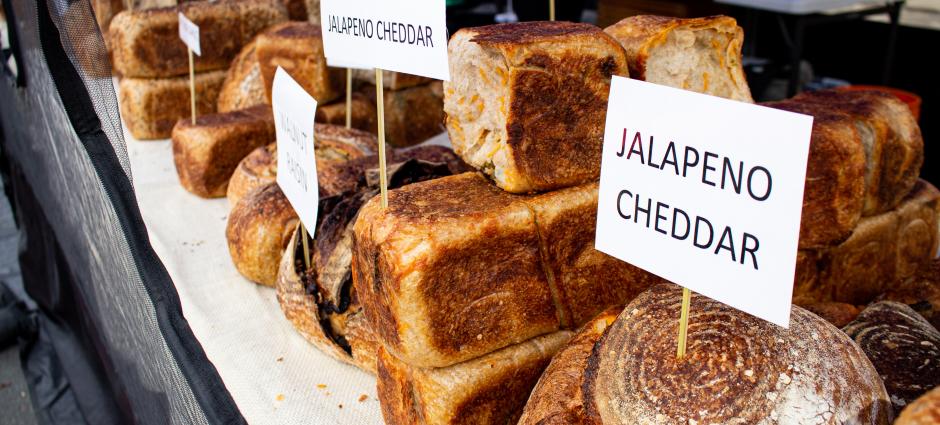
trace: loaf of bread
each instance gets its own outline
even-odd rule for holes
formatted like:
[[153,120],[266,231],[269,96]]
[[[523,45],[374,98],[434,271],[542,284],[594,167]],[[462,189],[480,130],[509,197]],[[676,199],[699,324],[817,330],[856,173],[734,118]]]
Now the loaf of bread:
[[882,378],[893,405],[897,412],[926,392],[940,385],[940,332],[914,311],[904,304],[888,301],[882,301],[871,305],[861,312],[857,318],[842,329],[862,348]]
[[106,41],[108,37],[107,35],[110,23],[114,16],[123,10],[124,10],[124,2],[121,0],[92,0],[91,4],[95,17],[97,23]]
[[886,293],[879,296],[877,300],[895,301],[908,305],[935,327],[940,329],[940,258],[935,258],[931,263],[901,284],[889,289]]
[[[377,130],[377,120],[375,102],[365,95],[356,91],[351,97],[351,127],[357,129],[376,134]],[[346,114],[346,104],[345,97],[341,97],[331,103],[317,107],[315,120],[318,122],[336,125],[345,126]],[[419,125],[423,125],[422,115],[416,115]]]
[[270,103],[273,80],[277,67],[281,67],[319,103],[327,103],[339,97],[343,92],[345,80],[343,70],[328,68],[323,51],[322,37],[319,25],[294,21],[280,24],[263,32],[256,40],[256,51],[264,84],[266,98]]
[[905,407],[893,425],[935,425],[940,423],[940,385],[932,390],[920,397],[912,403]]
[[860,309],[854,305],[846,303],[827,301],[829,302],[816,302],[801,306],[808,311],[817,315],[837,327],[842,328],[856,318],[860,312]]
[[[846,91],[837,91],[798,96],[785,101],[764,103],[765,106],[814,116],[814,120],[807,169],[800,237],[800,248],[807,249],[831,246],[843,241],[850,235],[862,216],[891,209],[911,190],[922,161],[923,143],[909,110],[897,107],[896,100],[866,92],[859,94]],[[903,127],[889,132],[884,128]],[[892,136],[903,131],[907,136]],[[882,164],[894,164],[890,168]]]
[[[304,337],[329,355],[374,373],[377,345],[372,328],[366,320],[351,281],[352,243],[352,226],[361,206],[378,193],[377,182],[367,182],[364,178],[364,170],[353,160],[339,165],[347,165],[351,172],[335,174],[344,176],[357,189],[320,199],[316,239],[309,242],[312,260],[311,268],[306,269],[302,257],[301,239],[295,234],[290,248],[286,250],[280,264],[276,287],[279,303],[287,318]],[[417,149],[406,152],[399,159],[411,156],[407,162],[389,164],[389,184],[392,188],[415,182],[452,174],[445,160],[432,163],[414,160],[415,155],[433,159],[444,159],[440,146],[433,149]]]
[[229,66],[233,57],[259,32],[270,25],[287,20],[287,12],[282,0],[222,0],[212,1],[187,2],[180,5],[146,10],[123,11],[112,19],[110,30],[110,35],[113,48],[113,64],[116,71],[124,77],[152,78],[184,75],[189,72],[189,62],[186,45],[179,39],[178,12],[182,13],[200,28],[200,43],[202,56],[194,56],[194,67],[197,72],[224,69]]
[[231,258],[237,270],[247,279],[261,285],[274,287],[277,280],[278,264],[296,226],[299,220],[296,213],[285,196],[276,183],[269,183],[246,194],[232,209],[229,215],[226,230],[226,237]]
[[[320,196],[329,196],[342,193],[342,188],[348,188],[357,181],[336,172],[336,168],[342,168],[346,161],[372,155],[377,152],[377,141],[374,135],[353,129],[324,124],[314,124],[315,155],[317,159],[318,178]],[[277,170],[277,150],[276,143],[259,147],[243,158],[231,175],[226,195],[232,206],[246,193],[254,188],[276,180]]]
[[[433,81],[431,78],[398,72],[383,70],[383,85],[385,89],[394,91],[427,84]],[[375,85],[375,72],[371,69],[355,69],[353,72],[353,79],[357,82]]]
[[593,25],[562,22],[527,22],[462,29],[452,36],[448,45],[451,81],[444,83],[444,106],[447,130],[455,150],[466,162],[490,176],[500,188],[515,193],[549,190],[577,185],[598,179],[611,75],[629,76],[624,49],[611,37]]
[[418,368],[399,360],[383,349],[379,349],[378,378],[378,394],[385,423],[389,425],[409,425],[506,424],[515,424],[532,388],[553,356],[571,336],[570,331],[559,331],[533,338],[474,359],[443,368]]
[[416,367],[442,367],[470,359],[554,330],[575,328],[609,306],[624,303],[651,284],[661,280],[655,276],[594,250],[597,184],[590,184],[534,196],[514,195],[500,190],[479,173],[467,173],[389,190],[388,208],[383,210],[378,199],[371,200],[361,210],[354,229],[353,279],[358,296],[383,345],[392,355]]
[[260,105],[251,108],[198,117],[195,125],[188,119],[179,120],[172,133],[173,157],[180,182],[185,189],[198,196],[206,198],[225,197],[229,181],[239,162],[255,149],[271,142],[275,137],[274,119],[270,106]]
[[688,19],[647,15],[639,15],[626,18],[603,30],[619,41],[626,51],[631,78],[745,102],[753,102],[743,69],[741,51],[745,34],[733,18],[726,16],[716,16]]
[[[179,119],[191,117],[191,104],[189,80],[188,76],[156,79],[138,78],[122,78],[119,83],[120,104],[121,114],[125,125],[136,140],[163,139],[170,137],[173,128]],[[216,100],[225,75],[225,70],[195,74],[195,89],[197,97],[196,107],[198,116],[215,113],[216,109]]]
[[307,12],[307,21],[316,25],[320,25],[321,21],[320,16],[320,0],[304,0],[306,12]]
[[895,210],[862,219],[846,241],[834,246],[815,250],[801,250],[799,254],[794,292],[794,302],[803,305],[815,302],[834,301],[860,305],[866,304],[879,295],[892,289],[912,276],[931,261],[937,251],[940,238],[937,231],[940,206],[940,192],[927,182],[920,181],[909,195]]
[[[386,142],[394,147],[406,147],[418,144],[444,131],[443,122],[444,118],[442,85],[439,81],[427,84],[398,90],[387,90],[383,91]],[[374,106],[376,97],[375,85],[366,85],[360,87],[360,92],[367,95]]]
[[[634,299],[602,334],[590,326],[573,338],[581,344],[571,349],[580,352],[558,356],[531,396],[520,424],[568,423],[565,418],[587,418],[581,423],[602,424],[692,424],[696,423],[787,424],[888,424],[891,417],[890,402],[877,372],[860,348],[834,326],[799,307],[792,307],[789,330],[779,327],[697,294],[692,295],[688,333],[687,357],[679,361],[676,357],[677,322],[682,296],[679,286],[666,284],[655,286]],[[568,392],[580,382],[583,412],[576,401],[563,405],[556,392],[555,379]],[[585,356],[586,344],[581,338],[595,340],[589,355]]]
[[610,325],[614,322],[621,311],[623,307],[614,307],[603,312],[582,326],[564,347],[555,355],[535,386],[527,403],[518,424],[560,425],[565,424],[585,424],[589,421],[585,414],[582,387],[586,365],[596,343]]
[[267,103],[264,88],[264,84],[260,71],[260,67],[257,57],[255,40],[245,45],[234,59],[228,71],[220,91],[217,102],[217,112],[226,112],[250,107]]

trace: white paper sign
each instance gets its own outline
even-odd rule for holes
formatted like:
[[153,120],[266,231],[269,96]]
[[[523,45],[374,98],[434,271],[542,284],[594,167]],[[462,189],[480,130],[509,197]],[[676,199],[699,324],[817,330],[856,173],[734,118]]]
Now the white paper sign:
[[197,55],[201,56],[199,28],[196,24],[190,21],[182,12],[178,13],[179,21],[179,35],[181,40]]
[[321,24],[325,55],[330,63],[360,64],[362,68],[377,68],[445,80],[449,80],[447,53],[446,0],[414,0],[400,1],[378,0],[320,0]]
[[807,159],[813,119],[807,116],[614,76],[609,99],[602,160],[595,245],[597,249],[716,300],[779,325],[788,327],[796,262]]
[[319,198],[316,159],[314,147],[314,120],[317,103],[285,70],[278,66],[273,82],[272,91],[272,106],[275,119],[277,148],[277,182],[310,234],[315,232]]
[[326,57],[328,67],[341,68],[362,69],[367,70],[371,70],[374,68],[372,66],[359,62],[355,62],[342,59],[335,59]]

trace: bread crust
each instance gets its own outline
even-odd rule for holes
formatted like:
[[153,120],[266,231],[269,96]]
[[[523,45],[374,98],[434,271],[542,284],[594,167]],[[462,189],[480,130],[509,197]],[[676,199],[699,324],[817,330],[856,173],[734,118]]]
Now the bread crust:
[[345,79],[342,70],[327,67],[323,49],[321,27],[307,22],[290,21],[279,24],[263,32],[257,39],[257,53],[267,101],[271,102],[273,80],[277,67],[281,67],[319,103],[327,103],[339,97],[343,91]]
[[226,112],[268,103],[264,91],[264,84],[260,71],[260,65],[257,58],[255,39],[245,45],[233,61],[228,70],[218,96],[217,107],[218,112]]
[[931,262],[902,284],[890,289],[884,294],[880,295],[876,300],[880,301],[884,300],[900,302],[909,306],[931,323],[934,327],[940,329],[940,258],[935,258]]
[[858,346],[831,324],[798,307],[792,307],[789,330],[776,326],[697,294],[692,295],[687,354],[685,360],[676,360],[675,353],[676,318],[680,315],[681,291],[677,285],[667,284],[653,287],[633,300],[596,343],[589,358],[582,385],[588,424],[620,424],[753,423],[829,423],[889,424],[891,417],[889,401],[878,373]]
[[[439,81],[431,83],[393,90],[387,89],[383,92],[384,105],[386,142],[395,147],[409,147],[420,143],[444,131],[443,122],[444,118],[442,85]],[[359,92],[367,96],[371,103],[376,105],[376,96],[375,85],[365,84],[359,88]]]
[[143,10],[123,11],[113,18],[110,28],[110,35],[113,48],[113,62],[115,70],[125,77],[141,77],[152,78],[185,75],[189,70],[187,48],[178,37],[178,12],[182,12],[200,28],[200,43],[203,48],[201,56],[194,56],[194,66],[197,72],[225,69],[241,48],[263,29],[271,25],[289,19],[284,4],[279,0],[229,0],[222,2],[187,2],[180,5]]
[[893,425],[934,425],[940,422],[940,386],[938,386],[909,405],[903,410],[898,418]]
[[551,190],[573,186],[598,179],[608,92],[612,75],[628,76],[628,70],[623,48],[612,38],[592,25],[557,22],[528,22],[462,29],[453,36],[448,46],[451,74],[464,78],[444,83],[445,124],[456,152],[470,164],[491,176],[500,188],[515,193]]
[[275,182],[255,189],[250,192],[235,205],[229,215],[226,230],[226,237],[231,258],[237,270],[248,280],[264,286],[274,287],[277,280],[278,265],[285,249],[298,222],[298,218],[286,197]]
[[411,366],[380,348],[378,367],[378,393],[385,422],[390,425],[419,424],[503,424],[516,423],[530,391],[555,352],[559,350],[571,336],[571,332],[559,331],[525,341],[462,363],[443,368],[425,369]]
[[225,197],[229,180],[241,160],[255,149],[268,143],[275,138],[274,120],[270,107],[266,105],[260,105],[252,108],[198,117],[195,126],[188,118],[178,121],[172,132],[173,156],[178,176],[183,187],[195,195],[206,198]]
[[[125,125],[136,140],[164,139],[170,137],[173,128],[177,121],[191,116],[189,77],[177,77],[156,79],[134,78],[124,78],[119,81],[119,89],[121,115]],[[194,80],[197,97],[196,107],[198,116],[215,113],[217,97],[225,76],[225,71],[213,71],[196,74]]]
[[[377,128],[375,103],[362,93],[354,92],[351,97],[351,127],[355,129],[377,134]],[[344,97],[341,97],[332,103],[325,105],[318,105],[316,112],[316,122],[336,125],[345,126],[346,108],[346,102]]]

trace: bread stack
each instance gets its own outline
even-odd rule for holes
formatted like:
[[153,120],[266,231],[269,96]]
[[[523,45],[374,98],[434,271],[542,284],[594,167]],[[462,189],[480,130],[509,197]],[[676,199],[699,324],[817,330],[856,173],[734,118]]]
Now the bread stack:
[[287,11],[280,0],[222,0],[214,2],[190,2],[180,6],[121,12],[111,21],[110,34],[115,72],[122,77],[120,84],[121,111],[126,125],[136,140],[168,138],[174,125],[179,119],[190,116],[189,68],[187,50],[178,34],[178,12],[182,12],[200,28],[202,55],[194,57],[197,116],[215,112],[217,98],[231,60],[242,47],[264,28],[287,19]]

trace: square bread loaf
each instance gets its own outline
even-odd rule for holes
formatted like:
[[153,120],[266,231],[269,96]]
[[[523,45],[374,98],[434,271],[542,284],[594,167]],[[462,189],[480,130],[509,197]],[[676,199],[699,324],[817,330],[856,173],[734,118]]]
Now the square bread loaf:
[[189,62],[186,45],[179,39],[178,22],[178,12],[182,13],[199,27],[201,55],[193,57],[196,71],[208,71],[228,68],[233,57],[258,33],[268,26],[288,20],[286,8],[281,0],[221,0],[185,2],[180,5],[146,10],[123,11],[113,18],[110,27],[110,36],[113,52],[113,64],[117,73],[125,77],[168,77],[187,74],[189,70]]
[[[388,90],[383,91],[386,142],[395,147],[408,147],[421,143],[434,136],[444,131],[443,89],[441,82],[436,81],[427,84],[396,90]],[[375,106],[376,96],[375,85],[366,84],[361,86],[359,91],[367,96]]]
[[[382,70],[383,80],[383,85],[386,90],[398,90],[427,84],[436,80],[426,77],[392,71]],[[371,69],[356,69],[352,71],[353,73],[353,79],[357,82],[375,85],[375,72]]]
[[292,21],[280,24],[263,32],[256,40],[257,48],[256,52],[259,63],[267,101],[271,102],[273,80],[277,67],[281,67],[319,103],[327,103],[337,98],[343,93],[345,82],[343,70],[328,68],[323,51],[321,30],[320,26],[305,22]]
[[622,44],[626,52],[631,78],[745,102],[753,102],[743,69],[741,52],[744,36],[743,30],[737,24],[734,18],[724,16],[684,19],[662,16],[640,15],[626,18],[604,30]]
[[[191,117],[191,104],[189,76],[153,79],[145,78],[122,78],[119,83],[120,107],[123,120],[133,137],[138,140],[163,139],[170,137],[173,127],[179,119]],[[196,73],[194,79],[197,101],[196,106],[198,116],[215,113],[218,94],[227,73],[223,70],[202,73]]]
[[229,180],[240,161],[255,149],[268,144],[275,139],[275,131],[274,118],[270,106],[260,105],[251,108],[223,113],[202,116],[198,118],[195,125],[188,119],[180,120],[174,128],[172,136],[173,156],[178,176],[183,187],[195,195],[206,198],[225,197]]
[[[361,93],[356,92],[351,95],[351,127],[355,129],[361,130],[376,134],[377,128],[377,121],[375,102]],[[342,97],[326,105],[317,105],[315,122],[344,126],[346,121],[346,102],[345,97]]]
[[258,105],[266,104],[268,100],[265,96],[264,85],[256,52],[256,44],[254,39],[242,49],[232,62],[220,91],[217,102],[217,112],[226,112]]
[[408,364],[421,367],[441,367],[464,361],[548,332],[576,327],[607,307],[625,302],[658,278],[593,249],[598,185],[594,183],[535,196],[515,195],[501,190],[479,173],[467,173],[389,190],[389,206],[384,211],[377,197],[362,207],[354,227],[353,284],[378,337],[389,352]]
[[453,35],[448,45],[451,81],[444,83],[444,106],[447,130],[455,150],[466,162],[490,176],[500,188],[515,193],[551,190],[577,185],[598,179],[609,88],[612,75],[628,76],[627,61],[622,47],[611,37],[593,25],[564,22],[528,22],[462,29]]

